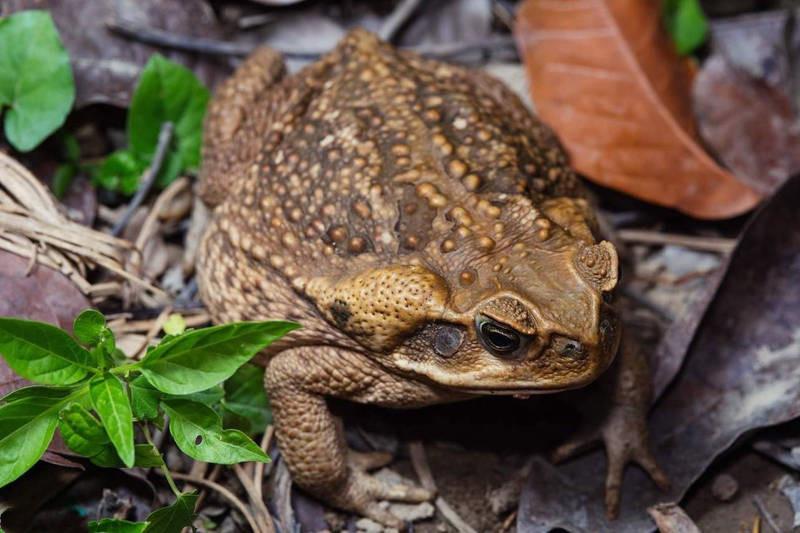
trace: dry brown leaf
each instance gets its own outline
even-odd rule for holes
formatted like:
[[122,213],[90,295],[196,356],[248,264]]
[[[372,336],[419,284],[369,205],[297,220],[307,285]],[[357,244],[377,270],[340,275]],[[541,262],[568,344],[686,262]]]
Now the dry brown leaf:
[[677,55],[661,26],[659,3],[624,0],[527,0],[520,9],[515,30],[518,46],[524,55],[534,101],[543,120],[554,128],[569,152],[576,169],[594,181],[658,204],[674,208],[696,217],[711,219],[731,217],[751,209],[759,200],[758,194],[718,165],[700,146],[692,115],[689,70]]
[[648,508],[648,512],[656,523],[660,533],[700,533],[700,530],[686,513],[685,511],[675,504],[666,503],[653,506]]

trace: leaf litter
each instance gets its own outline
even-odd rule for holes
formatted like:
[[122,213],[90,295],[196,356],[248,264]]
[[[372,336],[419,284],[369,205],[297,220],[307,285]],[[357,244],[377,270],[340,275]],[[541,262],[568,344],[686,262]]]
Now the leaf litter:
[[[690,361],[680,379],[669,388],[666,387],[680,368],[692,337],[694,329],[699,328],[699,335],[708,327],[700,324],[700,317],[715,293],[716,284],[722,279],[722,269],[714,270],[715,263],[714,256],[693,256],[673,251],[668,247],[663,253],[649,255],[654,265],[662,264],[681,267],[674,271],[657,273],[651,286],[646,288],[648,297],[657,296],[658,288],[653,293],[653,287],[662,288],[664,293],[671,291],[683,294],[690,289],[696,289],[699,293],[684,307],[675,309],[689,309],[675,313],[679,320],[672,324],[666,335],[664,342],[659,345],[655,360],[668,362],[656,371],[657,389],[667,391],[664,400],[655,408],[657,414],[665,402],[673,416],[681,408],[690,408],[685,406],[674,406],[674,390],[680,387],[686,370],[692,367],[691,356],[696,353],[693,347],[689,352]],[[269,13],[270,19],[248,30],[242,28],[234,33],[233,38],[236,43],[258,42],[279,43],[281,47],[298,47],[307,46],[311,52],[318,52],[322,47],[314,45],[324,40],[326,24],[329,29],[329,39],[333,42],[352,24],[364,24],[375,30],[380,28],[385,12],[370,6],[365,8],[358,2],[352,3],[350,7],[337,13],[335,8],[321,9],[319,18],[311,19],[307,17],[303,20],[304,14],[319,8],[317,3],[305,2],[288,9]],[[452,44],[453,39],[467,39],[476,42],[493,39],[496,35],[496,28],[491,27],[491,19],[487,17],[489,2],[471,2],[443,2],[436,6],[423,3],[396,36],[395,42],[402,45],[417,46],[421,44],[421,40],[428,39],[423,45],[430,47]],[[159,209],[152,209],[145,224],[150,228],[146,231],[134,226],[126,236],[130,240],[138,240],[151,248],[153,255],[139,259],[139,265],[131,270],[131,262],[126,262],[124,268],[131,271],[156,287],[164,288],[164,279],[154,280],[158,277],[164,275],[164,246],[173,245],[183,230],[177,230],[185,221],[181,222],[186,212],[173,218],[159,215],[157,211],[168,211],[172,203],[168,194],[166,199],[160,203]],[[465,454],[463,449],[448,447],[447,443],[441,451],[431,453],[433,471],[443,492],[456,496],[447,496],[462,516],[467,516],[474,526],[481,523],[481,530],[488,527],[493,521],[483,518],[479,509],[473,515],[469,507],[480,506],[481,497],[473,498],[465,492],[454,492],[453,485],[466,485],[467,476],[487,470],[467,468],[466,464],[453,464],[461,461],[458,457],[471,457]],[[567,478],[560,478],[567,488],[562,487],[562,492],[553,492],[558,495],[577,495],[574,500],[574,515],[570,515],[566,512],[562,515],[578,523],[585,524],[596,518],[592,513],[594,499],[600,492],[602,485],[584,480],[595,473],[602,480],[603,474],[602,464],[597,468],[595,462],[603,463],[599,453],[579,460],[574,464],[581,464],[591,458],[589,471]],[[123,77],[104,80],[101,75],[92,80],[92,74],[85,80],[88,85],[82,86],[82,75],[76,66],[76,77],[78,81],[78,98],[80,103],[92,101],[116,102],[120,105],[126,104],[136,76],[133,70],[129,70],[127,86],[123,81]],[[144,317],[153,315],[142,314],[142,305],[147,302],[134,303],[135,316],[128,314],[122,314],[110,324],[119,331],[130,331],[129,335],[136,335],[135,343],[158,334],[158,328],[153,332],[154,319]],[[220,58],[213,59],[202,55],[193,55],[187,62],[188,66],[206,65],[193,70],[210,84],[214,84],[212,80],[220,79],[228,70],[228,61]],[[199,1],[200,10],[192,15],[183,14],[173,19],[178,26],[172,26],[170,21],[166,26],[176,34],[219,37],[218,28],[208,29],[202,21],[196,24],[192,23],[197,31],[186,26],[177,27],[193,16],[206,16],[208,5]],[[297,489],[292,489],[290,480],[285,479],[284,493],[286,497],[277,514],[283,518],[285,513],[299,512],[300,500],[316,518],[314,523],[318,525],[324,511],[316,502],[304,500],[296,496],[288,497]],[[133,40],[126,40],[106,34],[105,28],[93,25],[86,31],[97,32],[92,37],[96,43],[117,43],[124,50],[136,49],[141,46],[145,50],[153,50],[149,45],[143,45]],[[575,468],[572,463],[556,469],[549,464],[537,458],[530,466],[532,473],[528,482],[541,483],[540,476],[545,480],[552,479],[554,473],[562,472],[562,468]],[[244,19],[248,14],[257,16],[257,10],[251,6],[245,9],[233,10],[222,9],[218,11],[223,25],[238,22],[244,23]],[[780,346],[764,345],[763,357],[768,365],[778,365],[782,359],[788,356]],[[488,53],[481,47],[479,54],[457,56],[462,59],[480,64],[488,57],[494,61],[501,50],[504,54],[507,48],[493,49]],[[738,406],[750,407],[750,416],[764,408],[765,402],[770,401],[775,395],[765,393],[761,398],[756,397]],[[526,485],[518,517],[521,532],[525,523],[525,513],[531,509],[530,485]],[[152,9],[156,10],[148,12],[148,18],[132,17],[142,24],[158,28],[162,27],[157,7]],[[513,503],[509,506],[506,502],[498,514],[503,514],[502,518],[492,517],[511,526],[514,518]],[[149,55],[149,51],[141,56],[130,56],[131,65],[125,65],[125,69],[134,66],[138,70]],[[640,472],[632,470],[627,478],[640,482],[636,488],[643,487],[644,493],[651,488],[646,480],[635,478]],[[515,77],[518,81],[521,68],[518,63],[510,63],[507,70],[509,78]],[[99,226],[109,222],[110,209],[106,206],[101,206],[99,216]],[[636,516],[641,519],[645,528],[652,527],[652,523],[645,513],[643,505]],[[681,276],[694,276],[699,271],[691,268],[705,262],[703,275],[688,281]],[[122,285],[118,279],[112,278],[115,284],[114,289],[106,289],[105,295],[118,294]],[[182,5],[166,2],[164,7],[165,13],[182,9]],[[631,498],[632,489],[629,482],[623,488],[623,502]],[[193,315],[197,321],[191,324],[201,325],[208,319],[198,309],[198,315]],[[188,258],[183,270],[187,276],[191,275],[191,253],[187,253]],[[566,511],[566,507],[557,507],[566,504],[564,499],[554,503],[553,512]],[[663,426],[652,426],[651,431],[655,438],[660,434]],[[190,196],[189,191],[183,188],[175,195],[179,197]],[[190,283],[183,285],[183,279],[175,292],[189,289]],[[657,498],[652,501],[665,501],[670,496],[656,493]],[[139,274],[138,270],[142,264],[153,269]],[[98,65],[103,63],[102,57],[98,56],[90,60]],[[489,463],[488,470],[494,468],[485,454],[482,459]],[[470,490],[487,486],[473,483]],[[167,263],[174,266],[176,259],[171,256]],[[723,211],[725,217],[732,212],[727,206]],[[514,61],[514,56],[505,54],[501,57]],[[664,299],[663,304],[671,308],[673,303]],[[429,524],[421,523],[418,527],[424,531]],[[533,79],[533,93],[536,97],[536,79]],[[578,494],[594,487],[594,493]],[[708,205],[702,209],[714,209],[720,206]],[[171,57],[187,57],[173,52]],[[711,413],[716,413],[717,405],[712,405]],[[292,518],[283,523],[297,524]],[[724,186],[737,187],[730,182],[725,182]],[[680,426],[675,434],[680,437],[682,430]],[[518,85],[524,90],[526,79]],[[723,216],[717,212],[708,216],[713,217]],[[691,420],[687,424],[693,424],[700,425],[697,421]],[[87,93],[82,89],[87,86],[92,90]],[[704,133],[702,119],[700,125],[700,132]],[[740,298],[737,303],[746,302],[746,298]],[[210,508],[220,503],[213,500]],[[122,92],[116,90],[114,84],[122,88]],[[606,103],[613,107],[614,103],[613,99]],[[92,282],[96,282],[96,278],[84,278]],[[215,27],[217,23],[211,18],[211,25]],[[65,42],[70,46],[69,37],[65,37]],[[692,457],[698,465],[701,459]],[[94,96],[84,97],[85,94],[91,94],[94,90]],[[522,471],[522,467],[518,465],[515,471]],[[302,33],[296,33],[300,28],[305,28]],[[153,206],[152,202],[148,201],[145,206]],[[283,34],[284,42],[277,40]],[[70,260],[75,258],[71,255],[65,254]],[[102,2],[106,9],[110,3]],[[677,117],[678,122],[687,118]],[[182,468],[188,469],[188,465],[184,464]],[[150,245],[151,240],[158,245]],[[622,521],[627,518],[623,513]],[[757,184],[751,184],[755,190]],[[414,475],[407,471],[405,475]],[[486,494],[476,490],[477,494]],[[535,510],[541,510],[537,504]],[[616,522],[615,526],[625,522]],[[117,64],[124,64],[114,59]],[[461,500],[457,496],[465,496]],[[707,463],[712,459],[708,456]],[[297,13],[303,13],[298,18]],[[692,142],[698,142],[696,137]],[[464,410],[470,410],[466,405]],[[469,421],[474,421],[474,415]],[[450,472],[451,468],[457,472]],[[670,339],[671,344],[665,340]],[[725,279],[730,279],[730,274]],[[234,523],[229,520],[228,524]]]

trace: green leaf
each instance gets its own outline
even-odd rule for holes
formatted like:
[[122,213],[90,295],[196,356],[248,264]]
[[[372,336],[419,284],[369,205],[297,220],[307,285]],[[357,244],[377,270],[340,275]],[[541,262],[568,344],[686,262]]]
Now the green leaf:
[[68,55],[61,41],[50,14],[44,11],[22,11],[0,20],[0,112],[3,106],[9,107],[5,114],[5,135],[14,147],[21,151],[29,151],[62,125],[73,104],[75,96],[74,81]]
[[185,395],[166,395],[164,399],[170,399],[174,398],[179,399],[184,399],[201,403],[208,406],[212,406],[224,398],[224,390],[222,385],[216,385],[212,387],[198,392]]
[[219,383],[230,377],[238,368],[271,343],[299,326],[291,322],[273,321],[269,322],[245,322],[222,325],[191,331],[163,342],[149,352],[142,360],[140,370],[154,387],[169,394],[188,394],[201,391]]
[[144,67],[132,98],[127,121],[127,134],[131,150],[141,159],[149,162],[153,157],[158,141],[159,132],[163,123],[172,122],[174,126],[173,139],[158,179],[158,185],[165,186],[174,180],[181,171],[195,169],[199,166],[202,135],[202,126],[209,95],[208,91],[190,70],[155,53]]
[[162,328],[165,333],[169,335],[176,336],[181,334],[185,332],[186,328],[186,323],[182,315],[175,313],[169,315]]
[[52,190],[55,197],[59,199],[62,199],[69,189],[73,179],[78,171],[77,166],[71,163],[62,164],[57,167],[52,179]]
[[109,190],[121,192],[126,195],[131,195],[137,190],[140,177],[149,164],[128,150],[118,150],[107,157],[96,172],[93,180],[95,184]]
[[143,533],[176,533],[180,532],[182,528],[191,526],[195,515],[194,509],[198,498],[197,492],[182,493],[173,504],[167,507],[159,509],[150,514],[147,519],[148,525]]
[[155,446],[149,443],[135,444],[135,460],[134,462],[135,466],[144,468],[155,467],[161,467],[164,463],[163,458],[161,454]]
[[218,414],[208,406],[195,402],[177,399],[161,402],[170,419],[169,430],[178,447],[185,453],[196,460],[220,464],[231,464],[249,461],[269,462],[269,457],[247,435],[237,430],[222,430],[221,420]]
[[[150,443],[141,443],[134,446],[134,466],[145,468],[150,467],[160,467],[163,463],[163,459],[158,451]],[[101,451],[90,458],[91,462],[99,466],[107,468],[122,468],[126,466],[122,461],[111,443],[103,447]]]
[[103,314],[94,309],[86,309],[79,314],[75,319],[73,325],[73,331],[76,338],[81,342],[87,345],[93,346],[101,341],[106,330],[106,320]]
[[32,381],[44,384],[69,385],[81,380],[96,369],[95,358],[64,331],[52,325],[40,322],[4,317],[0,319],[0,352],[14,371],[21,376]]
[[0,405],[0,487],[5,486],[16,479],[34,465],[42,455],[51,441],[58,422],[58,413],[62,405],[71,395],[63,389],[55,389],[45,394],[35,394],[42,391],[42,387],[28,387],[25,391]]
[[132,467],[135,459],[133,428],[133,417],[130,403],[122,382],[115,376],[107,373],[101,377],[93,380],[90,384],[90,395],[93,407],[97,411],[111,441],[126,467]]
[[158,404],[161,398],[162,393],[154,388],[147,380],[145,376],[140,375],[129,382],[129,386],[131,397],[131,404],[133,413],[136,418],[140,420],[152,420],[158,417]]
[[668,31],[671,35],[679,54],[684,55],[690,54],[704,43],[708,37],[709,25],[706,17],[698,0],[664,0],[662,7],[664,21]]
[[124,520],[105,518],[98,521],[92,521],[88,523],[89,533],[142,533],[149,524],[146,522],[132,522]]
[[59,400],[65,398],[71,393],[75,391],[75,387],[64,388],[58,387],[49,387],[34,385],[15,390],[0,399],[0,403],[9,403],[29,398],[40,397]]
[[264,387],[264,368],[251,364],[245,364],[230,378],[224,383],[225,395],[223,406],[226,410],[225,415],[226,425],[234,425],[229,423],[235,420],[229,413],[236,415],[236,419],[246,421],[246,427],[242,428],[245,432],[252,434],[263,431],[270,422],[272,418],[266,393]]
[[73,402],[62,409],[59,414],[59,429],[66,445],[77,454],[87,457],[92,457],[101,453],[105,450],[110,442],[108,435],[100,422],[87,409]]

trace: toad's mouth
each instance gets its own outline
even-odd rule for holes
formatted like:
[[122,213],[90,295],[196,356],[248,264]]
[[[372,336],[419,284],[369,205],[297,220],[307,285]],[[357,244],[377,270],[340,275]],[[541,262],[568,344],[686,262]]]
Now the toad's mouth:
[[458,388],[464,393],[485,396],[512,396],[524,399],[534,395],[541,395],[558,393],[581,388],[590,384],[593,380],[585,382],[572,383],[565,385],[540,385],[534,386],[528,385],[512,386],[494,387],[490,386],[482,387],[474,387]]

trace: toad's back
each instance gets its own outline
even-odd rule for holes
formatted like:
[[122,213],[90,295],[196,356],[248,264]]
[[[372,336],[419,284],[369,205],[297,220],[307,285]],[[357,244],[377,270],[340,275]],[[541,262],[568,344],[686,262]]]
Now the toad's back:
[[[330,54],[293,76],[282,77],[282,64],[272,50],[260,50],[245,64],[244,73],[220,89],[210,109],[206,130],[202,191],[205,201],[218,206],[201,254],[206,299],[220,320],[296,314],[298,309],[267,301],[263,279],[282,279],[286,289],[301,291],[311,277],[359,271],[367,265],[420,261],[437,265],[444,277],[458,279],[461,265],[490,258],[498,251],[533,234],[530,225],[538,215],[536,209],[546,198],[581,195],[578,183],[553,135],[526,110],[520,100],[500,83],[484,74],[395,50],[367,32],[356,29]],[[544,235],[558,240],[558,232]]]

